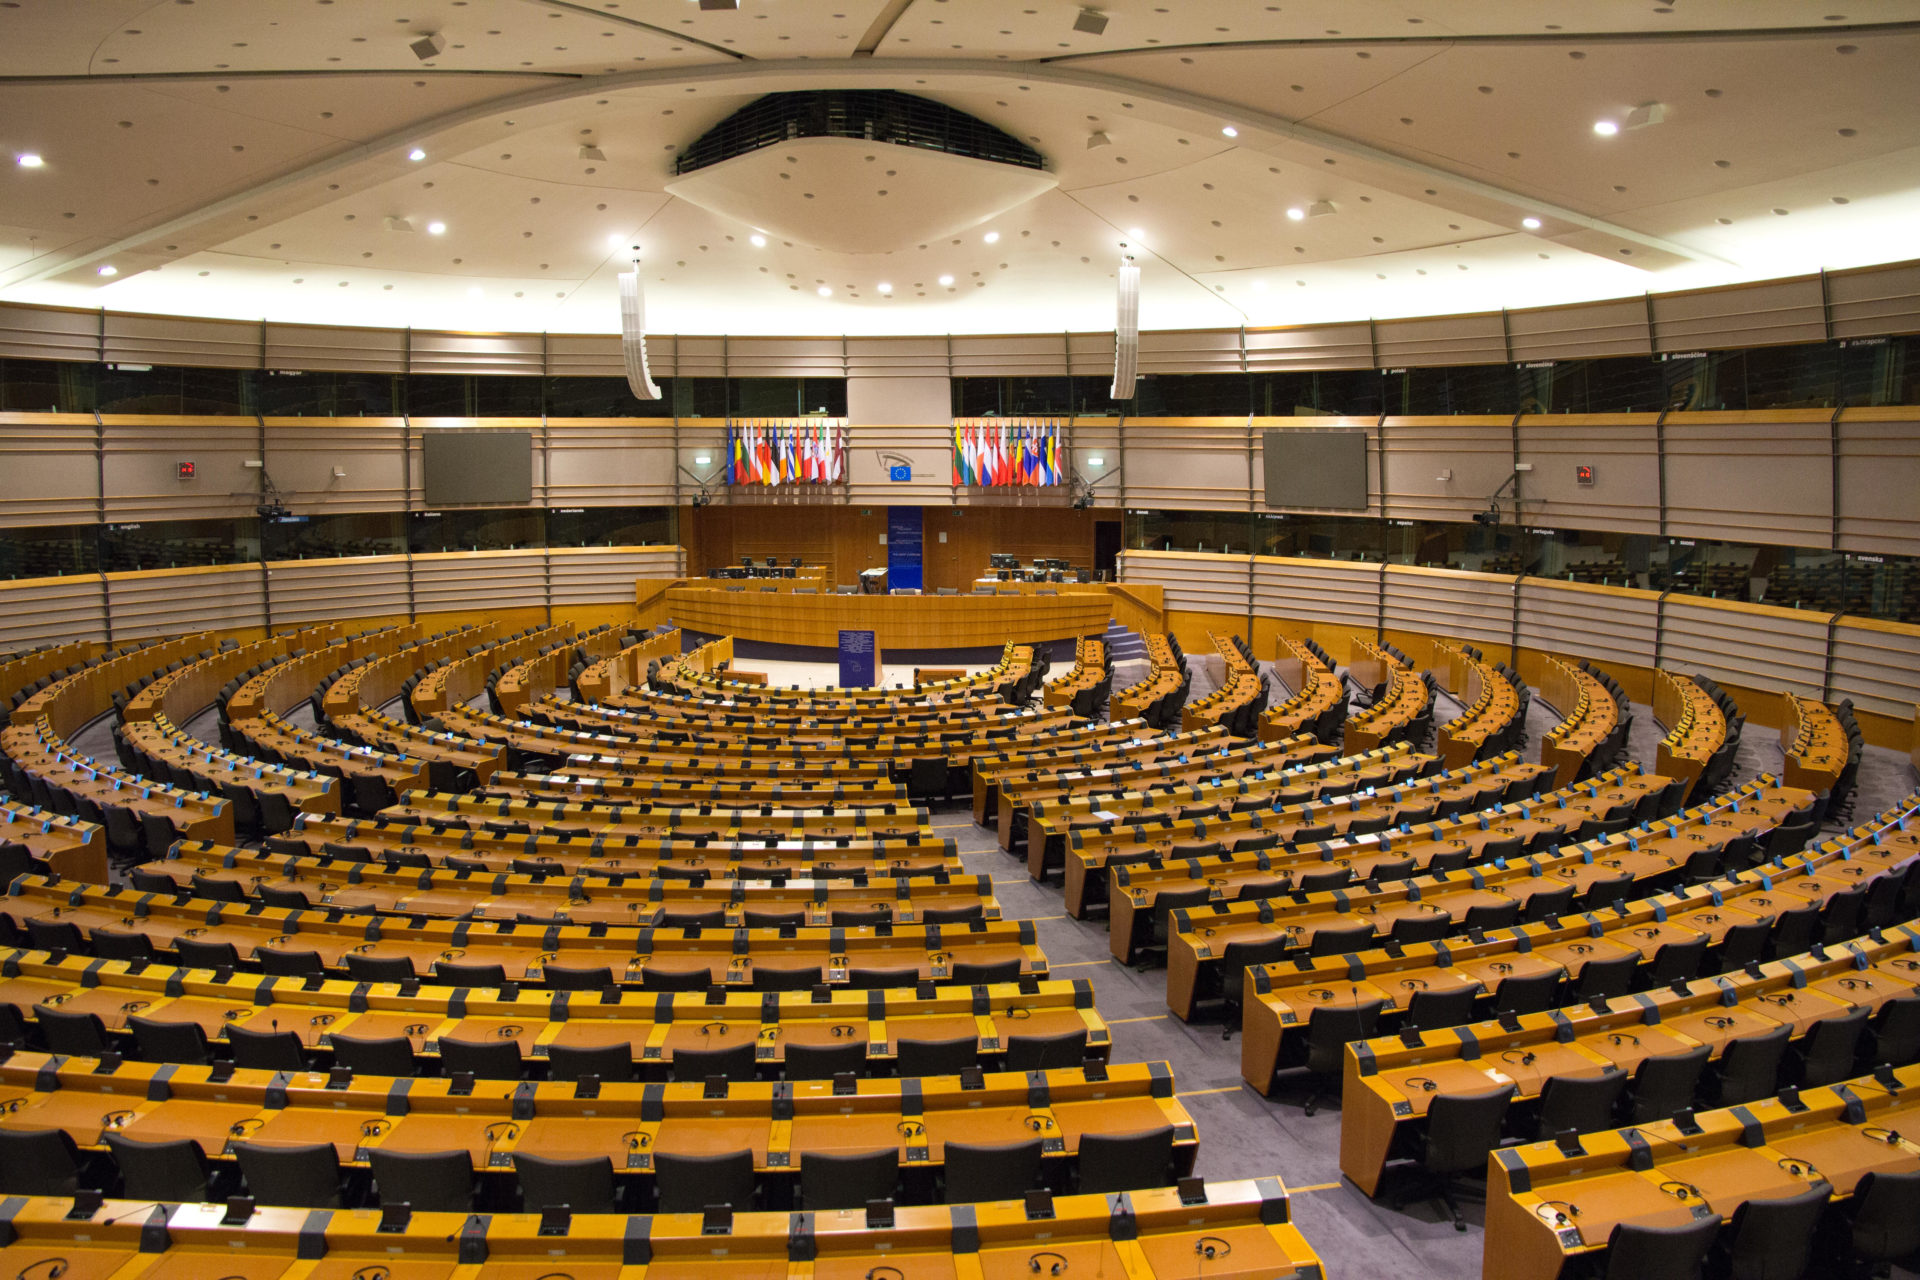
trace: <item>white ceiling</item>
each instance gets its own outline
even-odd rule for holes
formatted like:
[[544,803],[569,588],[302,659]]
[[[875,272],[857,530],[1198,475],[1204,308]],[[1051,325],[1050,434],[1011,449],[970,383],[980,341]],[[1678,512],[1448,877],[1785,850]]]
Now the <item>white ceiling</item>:
[[[1521,307],[1716,284],[1913,257],[1920,191],[1920,0],[1236,0],[1106,0],[1104,35],[1074,33],[1070,0],[740,0],[739,12],[710,13],[685,0],[0,0],[0,298],[85,307],[384,326],[606,332],[618,329],[616,275],[632,242],[643,246],[650,326],[661,332],[866,334],[1087,330],[1111,327],[1119,242],[1131,240],[1143,268],[1142,324],[1151,328],[1263,325]],[[980,221],[968,211],[1005,202],[982,189],[942,202],[943,173],[921,152],[846,163],[899,170],[899,198],[840,198],[828,215],[792,200],[705,200],[715,213],[670,194],[673,153],[761,93],[827,87],[898,89],[947,102],[1029,142],[1045,156],[1054,186]],[[1666,105],[1665,123],[1603,139],[1591,127],[1651,101]],[[433,31],[447,50],[423,64],[407,45]],[[1332,212],[1293,222],[1286,212],[1320,204]]]

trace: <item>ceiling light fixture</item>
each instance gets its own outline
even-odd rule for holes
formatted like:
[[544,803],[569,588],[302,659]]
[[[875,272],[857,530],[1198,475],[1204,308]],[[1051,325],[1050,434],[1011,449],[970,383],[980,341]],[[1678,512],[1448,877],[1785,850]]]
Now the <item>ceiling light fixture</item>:
[[416,57],[423,61],[432,59],[445,51],[447,44],[445,36],[441,33],[436,32],[422,35],[410,41],[409,46]]
[[1099,10],[1091,8],[1083,8],[1078,13],[1073,24],[1073,31],[1097,36],[1103,34],[1108,24],[1109,18]]
[[436,221],[428,224],[427,229],[428,233],[436,236],[444,234],[447,228],[444,222]]
[[384,219],[385,228],[392,232],[412,233],[413,229],[411,222],[403,217],[390,215]]
[[1663,103],[1651,102],[1638,105],[1628,112],[1622,126],[1630,131],[1664,123],[1667,108]]
[[581,145],[578,149],[577,155],[580,160],[603,161],[607,158],[603,150],[596,145],[590,143]]
[[98,268],[98,274],[103,277],[112,277],[117,275],[117,268],[110,264],[104,264]]
[[484,291],[481,286],[475,285],[469,287],[468,292],[469,296],[477,298],[483,296]]
[[1599,120],[1593,126],[1593,133],[1605,137],[1615,136],[1619,131],[1619,125],[1611,120]]
[[1304,209],[1297,207],[1286,209],[1286,215],[1289,220],[1296,221],[1300,221],[1304,219],[1306,214]]
[[1000,238],[1000,234],[996,231],[990,231],[983,236],[984,243],[991,244],[997,243]]
[[1527,217],[1522,220],[1522,226],[1529,230],[1538,230],[1542,225],[1541,220],[1534,217]]
[[625,237],[620,233],[610,233],[607,237],[607,241],[610,246],[617,247],[625,242]]
[[951,275],[943,275],[938,278],[938,283],[944,287],[951,287],[954,283],[954,277]]
[[17,156],[17,163],[19,167],[32,169],[43,167],[44,161],[40,155],[35,153],[23,153]]
[[828,286],[823,285],[818,287],[817,292],[819,296],[824,298],[832,296],[833,290]]
[[1144,239],[1145,233],[1143,229],[1137,227],[1129,229],[1128,234],[1131,239],[1136,240],[1140,240]]
[[882,294],[891,294],[893,286],[888,282],[879,282],[876,289]]
[[1331,215],[1337,211],[1335,205],[1330,201],[1322,201],[1311,202],[1307,207],[1306,214],[1309,218]]
[[760,248],[764,248],[767,243],[765,236],[758,234],[754,234],[749,237],[751,244],[755,247]]
[[1223,135],[1229,138],[1234,138],[1238,136],[1238,130],[1233,126],[1229,125],[1223,127],[1221,131]]
[[699,7],[704,12],[722,12],[738,10],[738,0],[699,0]]
[[410,150],[408,154],[408,160],[416,162],[423,161],[426,157],[426,152],[422,149],[417,147]]
[[1096,131],[1089,135],[1087,142],[1087,149],[1096,149],[1111,145],[1111,138],[1105,131]]

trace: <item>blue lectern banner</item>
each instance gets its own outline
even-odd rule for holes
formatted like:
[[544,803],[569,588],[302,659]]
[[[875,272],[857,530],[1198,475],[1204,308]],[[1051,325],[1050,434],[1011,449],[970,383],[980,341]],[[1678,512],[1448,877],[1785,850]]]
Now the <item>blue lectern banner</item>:
[[874,687],[880,683],[879,655],[875,641],[875,633],[867,630],[840,630],[838,634],[838,684],[843,687]]
[[888,508],[888,585],[890,589],[922,590],[923,586],[923,515],[920,506],[893,506]]

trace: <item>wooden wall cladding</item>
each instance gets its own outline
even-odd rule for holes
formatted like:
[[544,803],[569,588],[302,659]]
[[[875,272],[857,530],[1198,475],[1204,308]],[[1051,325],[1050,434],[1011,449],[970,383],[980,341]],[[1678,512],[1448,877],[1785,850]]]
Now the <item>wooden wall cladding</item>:
[[1516,580],[1511,577],[1393,565],[1385,566],[1383,616],[1385,628],[1468,641],[1497,652],[1504,659],[1512,640],[1516,607]]
[[1256,441],[1245,418],[1195,418],[1191,419],[1129,419],[1125,425],[1127,474],[1124,498],[1126,505],[1179,510],[1219,510],[1242,511],[1251,509],[1265,491]]
[[1521,581],[1516,603],[1518,640],[1521,647],[1587,658],[1603,667],[1610,663],[1649,668],[1654,665],[1658,639],[1658,592],[1645,591],[1527,578]]
[[1448,417],[1388,417],[1378,431],[1379,468],[1370,489],[1380,494],[1382,513],[1390,518],[1463,521],[1488,507],[1488,497],[1514,475],[1513,429],[1511,417],[1452,416]]
[[1655,351],[1675,352],[1825,341],[1826,335],[1823,280],[1817,274],[1725,288],[1652,295],[1650,299]]
[[[404,422],[401,418],[266,418],[266,469],[291,510],[298,514],[316,514],[330,508],[346,511],[389,512],[406,510],[409,505],[409,470]],[[247,479],[257,486],[257,476],[250,472]],[[335,477],[335,469],[346,473]]]
[[1814,698],[1822,697],[1825,678],[1828,615],[1727,602],[1708,602],[1689,597],[1670,596],[1663,602],[1661,667],[1686,672],[1702,672],[1721,682],[1771,692],[1789,691]]
[[671,419],[549,419],[544,433],[548,495],[552,505],[583,506],[618,505],[672,505],[677,499],[675,484],[675,435]]
[[[1920,629],[1858,618],[1840,618],[1835,628],[1829,696],[1834,700],[1851,699],[1860,710],[1903,720],[1912,718],[1920,701]],[[1920,737],[1912,745],[1920,748]]]
[[261,564],[240,564],[223,566],[104,574],[114,640],[184,634],[197,631],[263,628],[267,625],[266,579]]
[[[1519,423],[1519,460],[1533,463],[1534,470],[1520,477],[1524,523],[1553,527],[1657,535],[1660,528],[1660,462],[1657,431],[1653,415],[1563,415],[1522,417]],[[1582,464],[1594,468],[1592,485],[1580,485],[1575,471]]]
[[1920,477],[1920,408],[1902,407],[1849,410],[1838,421],[1838,448],[1833,460],[1840,502],[1837,549],[1877,554],[1920,555]]
[[337,618],[406,617],[409,612],[409,571],[405,556],[379,556],[272,562],[266,566],[273,625],[276,629],[314,625]]
[[[244,464],[261,458],[258,420],[238,417],[213,418],[140,415],[103,417],[105,450],[101,466],[109,522],[245,517],[251,515],[260,498],[258,472]],[[178,477],[178,462],[195,462],[195,477],[184,481]]]
[[13,580],[0,585],[0,650],[19,653],[39,646],[76,640],[105,641],[108,637],[105,583],[99,575]]
[[94,522],[100,518],[98,461],[95,456],[99,428],[91,414],[0,414],[0,471],[6,479],[0,498],[0,527],[24,527]]
[[1165,608],[1170,611],[1227,614],[1243,618],[1247,615],[1251,588],[1253,557],[1196,553],[1127,550],[1121,556],[1121,580],[1158,585],[1164,590]]
[[547,602],[546,554],[538,550],[522,551],[491,551],[418,555],[412,557],[414,613],[486,613],[493,609],[543,608]]
[[1651,354],[1652,346],[1646,302],[1642,297],[1609,301],[1507,312],[1510,359],[1517,362],[1626,356]]
[[1412,368],[1505,363],[1508,359],[1504,316],[1499,312],[1487,313],[1377,321],[1374,327],[1377,366],[1384,368]]
[[1833,273],[1826,278],[1833,336],[1837,339],[1920,332],[1920,261]]
[[1832,499],[1830,410],[1783,410],[1766,413],[1692,413],[1671,415],[1664,426],[1669,535],[1816,548],[1831,546]]
[[585,605],[631,605],[634,599],[634,582],[641,578],[677,578],[685,575],[685,556],[679,547],[654,547],[650,548],[585,548],[551,549],[547,554],[550,602],[553,607]]
[[1253,601],[1255,615],[1294,618],[1373,634],[1378,627],[1383,566],[1350,562],[1292,558],[1258,557],[1254,558]]

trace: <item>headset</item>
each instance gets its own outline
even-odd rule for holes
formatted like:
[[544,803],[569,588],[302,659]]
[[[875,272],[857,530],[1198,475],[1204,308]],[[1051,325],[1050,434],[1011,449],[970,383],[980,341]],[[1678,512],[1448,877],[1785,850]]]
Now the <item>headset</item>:
[[50,1257],[38,1260],[20,1269],[16,1276],[16,1280],[58,1280],[65,1274],[69,1267],[68,1259],[64,1257]]
[[1195,1242],[1194,1251],[1196,1255],[1208,1261],[1223,1259],[1229,1256],[1232,1251],[1231,1244],[1223,1238],[1212,1236],[1201,1236]]
[[1030,1255],[1028,1262],[1029,1272],[1040,1275],[1043,1269],[1041,1259],[1046,1258],[1054,1259],[1045,1270],[1047,1275],[1058,1276],[1064,1273],[1068,1266],[1067,1259],[1059,1253],[1043,1251]]
[[896,1267],[885,1265],[879,1265],[868,1270],[863,1276],[863,1280],[905,1280],[904,1273]]

